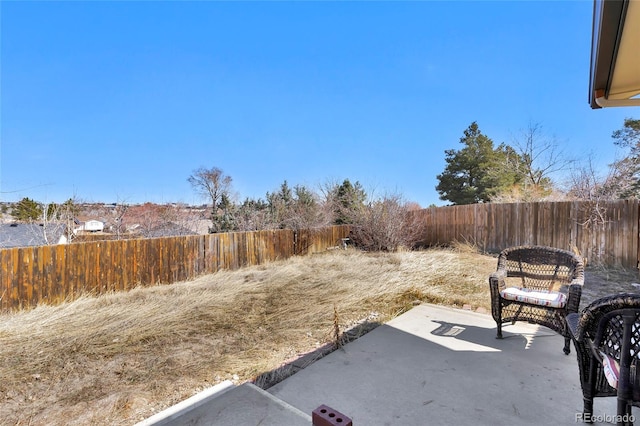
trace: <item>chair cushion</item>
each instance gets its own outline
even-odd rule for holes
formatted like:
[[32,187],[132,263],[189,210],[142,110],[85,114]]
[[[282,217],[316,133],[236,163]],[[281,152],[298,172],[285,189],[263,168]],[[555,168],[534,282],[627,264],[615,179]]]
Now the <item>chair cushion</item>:
[[532,304],[556,308],[564,308],[566,305],[567,297],[563,294],[555,291],[537,290],[525,288],[509,287],[499,292],[500,296],[505,299]]
[[619,365],[617,361],[613,358],[609,356],[602,352],[600,352],[602,358],[603,370],[606,379],[610,386],[616,389],[618,388],[619,372]]

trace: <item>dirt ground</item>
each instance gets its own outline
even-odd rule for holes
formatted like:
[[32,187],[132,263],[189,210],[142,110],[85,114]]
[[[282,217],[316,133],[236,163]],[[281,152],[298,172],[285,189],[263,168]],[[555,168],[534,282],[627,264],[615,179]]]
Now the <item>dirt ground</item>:
[[60,426],[85,425],[131,425],[224,380],[241,383],[250,379],[270,383],[283,378],[280,367],[327,344],[334,345],[340,333],[362,322],[382,323],[423,302],[454,306],[489,307],[487,277],[495,267],[495,259],[472,252],[437,249],[421,252],[385,253],[367,253],[354,250],[337,250],[203,276],[191,281],[162,286],[138,287],[130,291],[83,298],[56,306],[45,306],[0,316],[0,425]]
[[640,292],[640,276],[637,270],[606,268],[595,266],[586,267],[585,276],[585,281],[580,306],[583,308],[593,301],[606,295],[622,292],[628,292],[635,293]]
[[[420,303],[433,303],[491,313],[487,277],[496,267],[496,258],[470,251],[444,249],[401,253],[363,253],[353,250],[343,250],[218,273],[170,286],[155,286],[93,298],[87,297],[55,307],[42,306],[29,311],[0,315],[0,425],[62,426],[77,425],[131,425],[223,380],[239,383],[249,380],[267,383],[279,380],[290,374],[286,367],[303,354],[313,354],[327,344],[335,343],[334,331],[343,331],[357,324],[382,323]],[[638,271],[593,267],[586,270],[582,307],[604,295],[620,292],[640,292],[633,284],[640,282]]]

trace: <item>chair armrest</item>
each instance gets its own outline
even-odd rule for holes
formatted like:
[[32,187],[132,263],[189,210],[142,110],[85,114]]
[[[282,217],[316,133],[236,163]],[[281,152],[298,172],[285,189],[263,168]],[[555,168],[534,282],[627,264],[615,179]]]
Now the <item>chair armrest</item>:
[[503,286],[505,285],[505,280],[507,276],[507,271],[504,269],[499,269],[491,274],[490,273],[489,279],[490,281],[494,281],[498,283]]
[[578,285],[583,286],[584,284],[584,277],[583,275],[573,279],[570,284],[573,285]]
[[570,336],[575,340],[577,351],[581,348],[584,353],[591,353],[595,358],[599,364],[602,363],[602,357],[598,350],[594,347],[593,342],[590,338],[585,337],[584,328],[580,327],[581,314],[576,312],[567,314],[565,319]]
[[578,341],[581,341],[582,337],[578,335],[578,324],[580,319],[580,315],[581,314],[573,312],[575,313],[571,313],[566,316],[566,322],[570,333],[573,338]]
[[489,282],[491,294],[492,298],[497,297],[500,291],[506,289],[506,284],[505,280],[507,275],[507,270],[499,270],[489,275]]
[[566,309],[568,313],[574,313],[578,312],[581,299],[582,290],[584,285],[580,284],[573,283],[562,287],[567,287],[567,302]]

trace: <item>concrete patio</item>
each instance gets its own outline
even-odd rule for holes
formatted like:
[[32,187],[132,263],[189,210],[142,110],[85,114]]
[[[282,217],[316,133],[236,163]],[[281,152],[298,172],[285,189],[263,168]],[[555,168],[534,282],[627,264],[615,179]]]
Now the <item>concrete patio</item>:
[[[575,354],[563,355],[563,338],[545,327],[519,323],[504,326],[504,340],[495,340],[495,324],[490,315],[432,305],[420,305],[321,359],[265,391],[250,384],[235,386],[225,383],[145,421],[138,425],[311,425],[311,411],[324,404],[348,416],[356,426],[392,425],[461,424],[470,422],[481,425],[574,425],[581,422],[582,399]],[[594,403],[595,424],[615,424],[615,398],[599,398]]]

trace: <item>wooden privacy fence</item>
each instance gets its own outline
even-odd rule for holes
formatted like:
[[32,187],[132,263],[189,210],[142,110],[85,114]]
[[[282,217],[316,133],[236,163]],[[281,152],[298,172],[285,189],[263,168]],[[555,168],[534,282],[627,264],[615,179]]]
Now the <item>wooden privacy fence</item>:
[[5,310],[35,306],[40,303],[56,304],[64,300],[72,300],[83,294],[95,295],[109,292],[127,290],[140,285],[167,284],[186,280],[225,269],[233,269],[286,258],[296,255],[323,251],[340,244],[340,240],[349,234],[349,226],[336,226],[318,230],[275,230],[145,239],[91,242],[63,245],[0,249],[0,309]]
[[638,230],[639,212],[639,200],[617,200],[596,204],[588,202],[547,202],[495,204],[491,203],[430,208],[415,212],[425,226],[422,241],[425,245],[449,244],[454,241],[468,242],[487,252],[498,252],[507,247],[521,245],[545,245],[568,250],[577,250],[589,263],[597,263],[609,266],[637,267],[639,258]]

